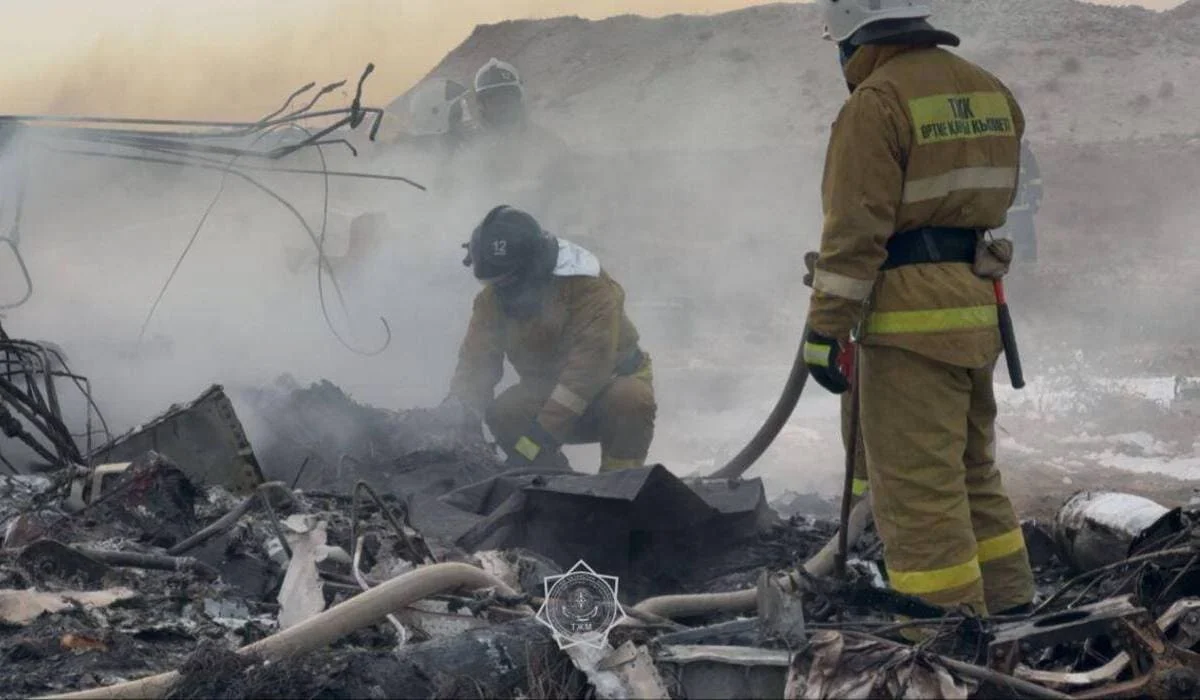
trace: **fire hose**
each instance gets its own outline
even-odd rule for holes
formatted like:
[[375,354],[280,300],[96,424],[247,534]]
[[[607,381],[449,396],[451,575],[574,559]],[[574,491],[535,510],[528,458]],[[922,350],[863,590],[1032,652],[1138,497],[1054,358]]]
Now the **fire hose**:
[[[501,581],[481,569],[463,563],[442,563],[427,566],[392,579],[296,625],[238,650],[238,655],[257,657],[267,661],[274,661],[317,650],[356,630],[379,621],[392,612],[434,595],[464,588],[472,589],[495,588],[501,595],[517,597],[518,593]],[[182,676],[177,670],[140,679],[88,690],[43,697],[47,700],[116,700],[164,697]]]
[[[852,434],[846,460],[846,472],[839,531],[821,550],[804,564],[804,571],[813,575],[827,575],[834,572],[842,573],[847,552],[856,544],[872,515],[869,500],[865,498],[850,508],[850,493],[853,476],[853,459],[859,432],[857,402],[855,395],[851,418]],[[791,415],[805,387],[809,373],[803,355],[804,339],[808,334],[807,324],[802,333],[800,345],[784,388],[775,406],[762,425],[746,446],[725,465],[708,478],[737,479],[750,468],[772,443]],[[646,600],[636,606],[639,610],[669,618],[716,611],[739,611],[753,608],[756,602],[757,589],[728,593],[663,596]],[[1001,279],[993,282],[1002,344],[1012,386],[1020,390],[1025,385],[1011,317]],[[808,253],[805,261],[809,271],[804,283],[811,288],[811,278],[816,260],[815,253]],[[858,380],[856,376],[854,384],[857,392]],[[854,362],[856,372],[860,363]]]
[[[636,605],[634,611],[671,619],[715,612],[739,612],[755,609],[757,602],[757,588],[724,593],[671,595],[649,598]],[[804,573],[814,577],[827,576],[834,572],[839,546],[838,539],[835,535],[820,550],[803,564]],[[847,547],[853,547],[861,537],[872,517],[870,501],[863,498],[851,509],[846,530]],[[798,583],[792,573],[782,573],[776,579],[788,586]]]

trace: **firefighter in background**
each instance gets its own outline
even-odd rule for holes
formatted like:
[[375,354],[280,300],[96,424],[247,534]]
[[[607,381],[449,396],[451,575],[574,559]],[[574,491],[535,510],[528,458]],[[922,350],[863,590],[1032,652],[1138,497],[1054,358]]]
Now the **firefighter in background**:
[[[639,348],[639,335],[624,310],[624,290],[601,267],[596,257],[583,248],[546,233],[531,215],[505,205],[491,210],[472,234],[465,262],[485,286],[477,296],[448,397],[441,407],[448,420],[477,431],[482,416],[508,457],[509,467],[539,466],[569,468],[559,447],[564,444],[601,443],[601,472],[643,466],[652,440],[656,410],[650,357]],[[520,381],[494,398],[506,358],[516,370]]]
[[[836,42],[850,94],[832,128],[822,187],[824,222],[820,254],[816,261],[804,354],[813,378],[834,393],[846,393],[852,380],[859,381],[861,427],[875,523],[882,539],[890,583],[896,590],[948,608],[968,605],[982,615],[1019,612],[1029,608],[1035,590],[1020,525],[994,462],[996,406],[991,379],[1001,348],[996,300],[989,268],[1006,264],[1004,246],[990,241],[983,233],[1001,225],[1014,198],[1024,117],[1010,91],[995,76],[939,47],[959,45],[958,37],[929,25],[932,8],[929,0],[821,0],[828,38]],[[853,330],[858,340],[857,377],[842,373]]]
[[1036,263],[1038,254],[1035,217],[1040,208],[1043,192],[1042,176],[1036,159],[1027,140],[1022,140],[1019,175],[1017,193],[1012,206],[1007,213],[1007,220],[1003,228],[996,233],[1012,240],[1014,245],[1014,261]]
[[465,86],[455,81],[446,79],[431,79],[417,86],[406,98],[404,141],[440,151],[448,156],[458,149],[469,137],[470,129],[467,122],[464,104],[469,92]]
[[459,162],[461,166],[474,173],[483,183],[483,190],[529,211],[537,211],[542,219],[558,231],[571,231],[576,238],[589,229],[587,222],[596,220],[605,210],[597,210],[582,184],[577,159],[566,142],[556,133],[535,121],[531,116],[524,82],[514,65],[491,57],[477,72],[474,78],[475,112],[478,118],[477,129],[472,135],[470,147]]

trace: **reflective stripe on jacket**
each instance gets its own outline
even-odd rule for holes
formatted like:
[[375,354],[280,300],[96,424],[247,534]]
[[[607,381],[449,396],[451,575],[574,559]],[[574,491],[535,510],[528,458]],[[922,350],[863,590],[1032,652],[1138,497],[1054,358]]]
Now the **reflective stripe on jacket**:
[[868,298],[871,310],[863,343],[901,347],[950,364],[977,368],[995,359],[1000,349],[991,281],[977,277],[966,263],[919,264],[880,272],[888,238],[896,232],[926,227],[993,229],[1002,225],[1015,193],[1024,116],[1009,90],[993,75],[941,48],[901,46],[867,46],[860,48],[845,67],[849,84],[856,86],[833,126],[826,159],[822,194],[825,219],[809,314],[810,327],[825,335],[842,339],[860,322]]

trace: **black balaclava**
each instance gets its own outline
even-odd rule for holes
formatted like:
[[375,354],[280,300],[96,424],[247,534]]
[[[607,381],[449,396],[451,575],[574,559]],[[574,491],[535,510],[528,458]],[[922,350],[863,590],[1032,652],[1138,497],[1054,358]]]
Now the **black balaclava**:
[[552,280],[558,257],[558,242],[554,236],[546,236],[537,254],[531,263],[518,278],[505,285],[493,285],[505,315],[515,319],[525,319],[534,317],[540,313],[546,297],[546,292]]

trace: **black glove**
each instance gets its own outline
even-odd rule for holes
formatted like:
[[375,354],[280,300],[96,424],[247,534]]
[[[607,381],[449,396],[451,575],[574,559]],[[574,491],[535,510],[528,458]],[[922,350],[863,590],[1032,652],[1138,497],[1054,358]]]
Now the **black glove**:
[[561,444],[534,419],[522,436],[518,438],[510,448],[506,448],[507,457],[506,466],[511,467],[527,467],[539,462],[539,457],[542,463],[561,448]]
[[810,251],[804,254],[804,262],[806,269],[806,273],[802,279],[803,285],[812,289],[815,275],[815,264],[819,258],[819,253],[814,251]]
[[810,374],[819,384],[832,393],[837,394],[845,393],[850,387],[849,375],[853,375],[853,348],[849,342],[843,343],[820,334],[810,329],[805,337],[803,350],[804,358]]

